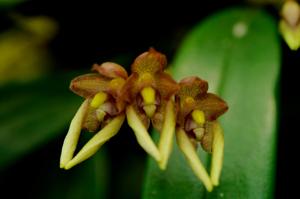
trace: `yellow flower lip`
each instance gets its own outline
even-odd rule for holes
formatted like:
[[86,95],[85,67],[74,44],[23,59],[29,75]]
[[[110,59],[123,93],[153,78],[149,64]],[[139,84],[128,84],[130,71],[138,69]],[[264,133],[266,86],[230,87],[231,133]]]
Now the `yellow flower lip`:
[[145,105],[153,105],[155,102],[155,90],[151,87],[146,87],[142,89],[141,94],[142,97]]
[[91,107],[96,108],[97,108],[101,105],[107,100],[108,96],[107,94],[103,92],[100,92],[96,94],[92,100],[90,104]]
[[197,110],[193,110],[192,114],[191,114],[193,119],[197,124],[202,125],[205,123],[205,115],[203,111],[196,109]]
[[141,92],[141,95],[143,99],[144,104],[143,109],[148,117],[151,118],[154,114],[156,110],[155,99],[155,90],[151,87],[144,87]]

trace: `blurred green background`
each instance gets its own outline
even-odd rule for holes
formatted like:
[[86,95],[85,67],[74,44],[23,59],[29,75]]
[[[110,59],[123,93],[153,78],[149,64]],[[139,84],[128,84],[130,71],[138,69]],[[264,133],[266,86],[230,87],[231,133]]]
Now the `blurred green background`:
[[[68,87],[71,79],[77,75],[88,72],[93,63],[112,61],[119,63],[128,69],[134,58],[152,46],[167,55],[169,62],[172,62],[174,56],[186,34],[199,22],[209,15],[231,6],[261,7],[273,16],[275,20],[279,20],[277,7],[269,4],[262,4],[255,1],[214,1],[208,4],[182,2],[166,5],[156,2],[144,2],[140,4],[119,3],[114,1],[104,3],[100,1],[92,3],[74,2],[65,5],[48,0],[44,1],[0,1],[0,176],[1,198],[131,198],[141,198],[146,162],[146,155],[136,142],[133,132],[124,124],[120,133],[105,145],[96,156],[69,171],[59,170],[59,159],[61,147],[70,121],[80,104],[82,99],[69,91]],[[291,51],[281,39],[282,59],[279,87],[279,122],[275,198],[287,198],[297,192],[296,185],[289,183],[299,166],[294,159],[297,150],[296,127],[299,109],[298,80],[299,52]],[[84,134],[82,143],[92,135]]]

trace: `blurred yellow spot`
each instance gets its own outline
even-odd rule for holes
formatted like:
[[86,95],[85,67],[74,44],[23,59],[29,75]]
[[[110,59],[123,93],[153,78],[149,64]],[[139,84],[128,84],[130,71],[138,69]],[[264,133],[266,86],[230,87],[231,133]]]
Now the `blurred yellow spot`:
[[146,87],[142,89],[141,93],[143,100],[146,106],[147,105],[153,105],[155,101],[155,90],[151,87]]
[[90,104],[91,107],[96,108],[97,108],[104,103],[107,99],[107,94],[103,92],[100,92],[96,94],[92,100]]
[[117,90],[122,87],[125,83],[125,80],[122,78],[114,78],[114,79],[110,81],[109,86],[112,90]]
[[192,113],[192,117],[194,121],[198,124],[204,124],[205,122],[205,115],[203,111],[198,110],[194,110]]
[[292,26],[296,26],[298,22],[300,14],[300,8],[299,4],[295,1],[286,1],[283,5],[281,12],[283,18]]
[[297,50],[300,46],[300,26],[299,22],[300,16],[300,8],[299,4],[295,1],[286,1],[283,5],[281,12],[282,17],[279,23],[279,29],[285,41],[291,50]]

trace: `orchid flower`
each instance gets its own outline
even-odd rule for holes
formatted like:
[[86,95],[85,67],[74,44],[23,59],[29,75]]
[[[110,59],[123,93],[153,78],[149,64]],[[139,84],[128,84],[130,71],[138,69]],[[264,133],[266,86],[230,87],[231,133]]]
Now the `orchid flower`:
[[[170,75],[163,71],[167,63],[166,57],[152,48],[150,50],[137,57],[131,67],[131,74],[127,80],[125,85],[122,90],[122,97],[128,104],[126,110],[126,114],[129,126],[132,128],[141,147],[157,161],[161,169],[165,169],[167,165],[167,162],[173,146],[173,137],[175,133],[175,129],[176,121],[174,103],[174,95],[178,89],[178,84],[174,81]],[[160,139],[157,147],[152,140],[150,135],[147,130],[149,127],[150,121],[156,129],[160,132]]]
[[[216,120],[222,114],[227,111],[228,107],[226,103],[222,99],[215,95],[207,92],[208,88],[208,83],[205,81],[197,77],[186,77],[179,84],[180,88],[176,96],[176,102],[178,110],[176,136],[179,147],[183,153],[195,175],[201,180],[208,191],[212,191],[214,185],[218,185],[222,167],[224,146],[224,138],[222,130],[219,124]],[[212,153],[212,162],[210,176],[206,171],[206,170],[198,156],[196,151],[198,143],[200,143],[205,152]]]
[[[109,62],[107,62],[100,65],[95,64],[92,69],[95,73],[88,74],[77,77],[71,81],[70,88],[72,91],[85,99],[71,122],[69,130],[63,144],[60,161],[60,168],[69,169],[92,156],[101,146],[118,132],[125,118],[124,110],[125,106],[124,102],[120,101],[119,95],[122,87],[124,85],[127,78],[127,72],[119,65]],[[83,147],[73,158],[82,129],[85,129],[91,132],[97,132]]]

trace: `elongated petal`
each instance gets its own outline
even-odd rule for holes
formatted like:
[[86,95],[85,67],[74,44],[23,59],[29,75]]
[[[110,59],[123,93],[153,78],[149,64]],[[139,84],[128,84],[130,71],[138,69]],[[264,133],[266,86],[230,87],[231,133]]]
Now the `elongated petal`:
[[137,140],[141,147],[157,161],[160,161],[161,157],[159,151],[156,146],[139,117],[134,110],[134,109],[131,105],[129,106],[128,106],[126,110],[127,120],[129,125],[133,130],[136,136]]
[[60,162],[60,168],[64,168],[65,166],[72,158],[77,145],[81,130],[82,126],[82,123],[89,103],[88,100],[85,100],[80,107],[72,120],[70,125],[69,130],[65,138],[62,149],[61,153]]
[[173,137],[175,132],[176,118],[175,119],[174,105],[172,100],[169,100],[167,104],[165,114],[164,121],[161,133],[159,144],[159,149],[161,156],[161,161],[159,161],[159,166],[162,170],[166,169],[167,163],[171,152],[173,147]]
[[179,147],[183,153],[193,171],[197,177],[201,180],[208,191],[211,192],[213,188],[213,186],[210,178],[205,168],[201,162],[196,152],[195,148],[190,141],[184,130],[183,131],[180,127],[178,130],[177,128],[176,134],[177,140]]
[[213,138],[212,155],[211,174],[211,180],[213,184],[213,185],[217,186],[219,184],[219,180],[221,173],[223,161],[224,151],[224,138],[223,131],[221,127],[218,122],[214,122],[213,127]]
[[100,147],[112,137],[117,134],[117,133],[121,127],[124,121],[125,117],[124,115],[121,115],[116,117],[101,130],[88,141],[78,153],[65,167],[65,169],[69,169],[90,157],[98,151]]

